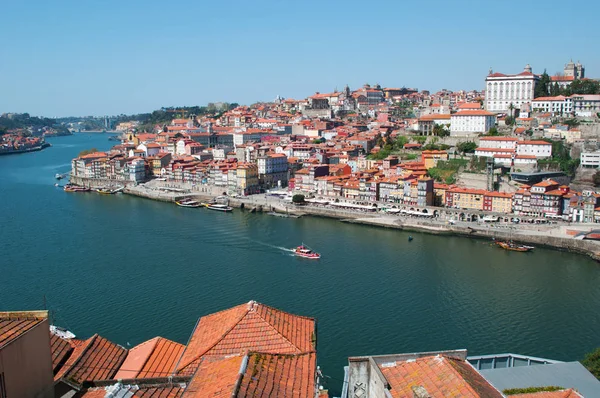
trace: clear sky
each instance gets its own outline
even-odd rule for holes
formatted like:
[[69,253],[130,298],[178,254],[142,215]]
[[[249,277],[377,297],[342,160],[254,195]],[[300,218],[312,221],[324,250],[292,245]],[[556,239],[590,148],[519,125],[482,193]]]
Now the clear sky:
[[600,12],[600,0],[584,0],[567,4],[559,1],[418,0],[414,1],[260,0],[244,1],[64,0],[6,1],[0,4],[0,112],[26,112],[47,117],[126,114],[151,111],[163,106],[198,105],[221,101],[249,104],[261,100],[272,100],[278,95],[288,98],[303,98],[314,93],[342,89],[347,83],[352,88],[368,83],[391,87],[415,87],[419,89],[481,89],[489,68],[506,73],[519,73],[528,62],[535,73],[560,71],[571,58],[584,64],[587,77],[600,77],[600,36],[597,17]]

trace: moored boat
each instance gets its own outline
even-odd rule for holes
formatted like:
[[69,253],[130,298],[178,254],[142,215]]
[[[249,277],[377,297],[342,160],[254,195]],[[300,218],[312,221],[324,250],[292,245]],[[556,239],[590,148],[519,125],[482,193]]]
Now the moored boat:
[[111,194],[115,194],[122,191],[123,190],[122,186],[121,188],[111,189],[113,188],[101,188],[95,189],[96,192],[100,194],[111,195]]
[[90,190],[90,188],[77,186],[76,185],[68,184],[63,187],[65,192],[89,192]]
[[192,199],[183,199],[175,202],[178,206],[182,207],[197,208],[202,206],[203,205],[199,202]]
[[496,244],[500,247],[506,250],[521,252],[528,252],[534,249],[534,247],[530,246],[516,244],[512,241],[508,242],[504,241],[497,241]]
[[206,206],[208,209],[220,211],[225,212],[230,212],[234,209],[232,207],[222,204],[216,204],[212,203],[214,204],[209,204]]
[[296,256],[311,259],[320,259],[321,255],[313,251],[309,248],[303,244],[293,249],[292,249],[294,253]]

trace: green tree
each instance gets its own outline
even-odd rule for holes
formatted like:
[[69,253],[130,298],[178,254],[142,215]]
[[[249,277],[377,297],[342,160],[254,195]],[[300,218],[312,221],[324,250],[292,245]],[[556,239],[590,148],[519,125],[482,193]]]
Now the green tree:
[[301,194],[294,194],[292,198],[292,202],[296,204],[301,204],[305,202],[305,196]]
[[443,137],[448,136],[451,134],[450,133],[446,128],[444,125],[439,124],[435,124],[433,130],[433,134],[438,137]]
[[413,140],[418,143],[422,145],[427,141],[427,137],[425,136],[417,136],[413,137]]
[[399,150],[404,148],[404,145],[408,143],[409,141],[409,139],[405,136],[397,136],[396,140],[395,140],[393,145],[395,150]]
[[551,80],[549,75],[547,73],[545,69],[544,71],[535,87],[534,92],[534,97],[536,98],[541,97],[548,96],[549,92],[549,85],[551,84]]
[[474,153],[476,148],[477,148],[477,144],[471,141],[465,141],[467,142],[462,142],[457,145],[456,147],[458,151],[464,154],[467,153]]
[[507,116],[505,119],[505,124],[509,126],[513,126],[515,123],[515,118],[511,116]]
[[91,148],[91,149],[81,151],[78,156],[79,157],[80,157],[93,153],[97,152],[99,151],[95,148]]
[[598,379],[600,379],[600,347],[591,352],[587,354],[584,359],[581,363]]
[[488,132],[486,135],[489,136],[498,136],[499,134],[498,129],[496,127],[492,127]]

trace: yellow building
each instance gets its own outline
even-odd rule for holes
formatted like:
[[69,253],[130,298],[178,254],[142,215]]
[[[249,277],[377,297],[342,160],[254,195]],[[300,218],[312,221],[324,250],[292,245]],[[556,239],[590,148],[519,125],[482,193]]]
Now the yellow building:
[[237,188],[241,190],[245,194],[250,194],[258,192],[259,188],[258,172],[258,168],[257,164],[245,163],[239,163],[237,170]]
[[489,192],[486,196],[492,199],[490,200],[486,198],[486,206],[483,207],[488,207],[489,202],[492,206],[488,208],[484,208],[484,210],[500,213],[508,214],[512,213],[512,206],[513,196],[511,193],[501,192]]
[[488,192],[484,190],[461,188],[455,188],[453,189],[449,189],[446,193],[446,207],[459,209],[484,210],[484,196]]
[[443,161],[448,161],[448,154],[446,151],[438,150],[423,150],[421,156],[422,156],[422,160],[427,170],[437,166],[438,161],[442,160]]

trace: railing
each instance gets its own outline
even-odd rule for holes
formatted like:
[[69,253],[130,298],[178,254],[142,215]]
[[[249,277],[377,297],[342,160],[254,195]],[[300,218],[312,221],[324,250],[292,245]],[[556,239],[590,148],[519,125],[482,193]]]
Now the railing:
[[503,353],[505,354],[500,354],[476,356],[470,356],[466,359],[478,370],[508,368],[520,366],[528,366],[550,364],[561,363],[561,361],[554,360],[509,353]]

